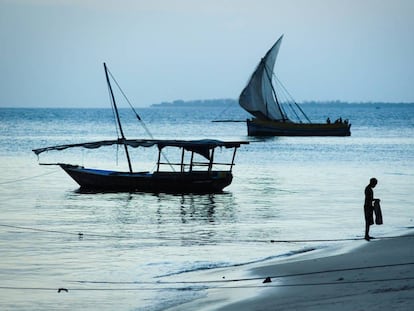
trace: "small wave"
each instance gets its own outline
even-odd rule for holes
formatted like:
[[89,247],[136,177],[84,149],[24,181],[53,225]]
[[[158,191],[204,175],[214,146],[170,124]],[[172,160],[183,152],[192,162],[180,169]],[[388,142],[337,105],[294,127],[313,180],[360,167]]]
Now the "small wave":
[[388,175],[403,176],[414,176],[414,174],[405,172],[386,172],[383,174]]
[[235,267],[258,263],[268,261],[270,260],[284,258],[293,256],[309,252],[314,251],[317,249],[313,247],[307,247],[298,250],[294,250],[286,253],[281,254],[258,259],[243,263],[233,265],[231,265]]
[[183,269],[169,273],[157,276],[156,278],[160,278],[173,276],[182,274],[195,272],[200,271],[224,268],[238,267],[267,261],[277,259],[289,257],[309,252],[316,250],[316,248],[312,247],[308,247],[297,250],[289,251],[289,252],[281,254],[257,259],[245,262],[240,263],[220,262],[210,262],[202,261],[194,262],[191,267]]
[[212,269],[221,268],[231,267],[233,265],[227,262],[212,262],[198,261],[193,263],[193,264],[190,268],[186,268],[172,272],[165,274],[157,276],[157,278],[167,277],[171,276],[176,275],[198,271],[208,270]]

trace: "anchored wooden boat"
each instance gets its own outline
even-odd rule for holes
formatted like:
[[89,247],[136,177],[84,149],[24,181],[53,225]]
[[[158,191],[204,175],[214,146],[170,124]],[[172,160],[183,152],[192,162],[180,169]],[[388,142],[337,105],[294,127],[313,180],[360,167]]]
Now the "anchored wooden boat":
[[[91,149],[114,145],[123,145],[128,149],[142,147],[146,148],[157,147],[158,151],[158,159],[156,163],[156,170],[152,173],[148,171],[142,172],[133,172],[131,163],[131,170],[127,172],[88,168],[81,166],[62,163],[54,163],[45,165],[58,165],[79,184],[82,190],[125,191],[130,191],[178,193],[211,193],[220,192],[227,186],[231,184],[233,176],[232,171],[237,149],[248,142],[225,142],[217,140],[144,140],[119,139],[84,143],[53,146],[32,150],[37,155],[49,151],[56,150],[60,151],[68,148],[79,147]],[[181,148],[181,162],[172,163],[163,159],[162,154],[163,150],[168,147]],[[219,147],[233,149],[230,162],[215,162],[214,150]],[[195,154],[200,155],[195,162]],[[190,153],[189,157],[184,153]]]
[[[243,144],[249,144],[244,141],[235,141],[227,142],[209,139],[201,140],[167,140],[145,139],[126,139],[122,127],[121,122],[112,89],[106,65],[104,63],[104,68],[113,108],[116,118],[120,136],[118,139],[81,143],[60,145],[36,149],[32,151],[37,155],[49,151],[61,151],[69,148],[80,147],[91,149],[115,145],[120,145],[124,147],[126,158],[128,163],[129,171],[118,171],[90,168],[86,168],[82,166],[63,163],[42,163],[46,165],[58,165],[71,177],[78,183],[82,190],[115,191],[129,191],[183,193],[213,193],[220,192],[227,186],[231,184],[233,177],[232,173],[237,149]],[[132,167],[129,148],[154,147],[158,148],[158,156],[155,172],[135,172]],[[181,148],[181,161],[172,164],[163,154],[164,148]],[[228,162],[215,162],[215,148],[231,149],[233,153]],[[138,120],[142,120],[137,114]]]
[[[239,99],[240,106],[255,117],[247,121],[248,136],[351,136],[350,129],[351,126],[347,120],[343,121],[340,117],[333,124],[328,119],[326,123],[313,123],[304,112],[300,106],[296,103],[274,74],[274,67],[283,36],[281,36],[262,59],[253,73],[248,83],[241,93]],[[293,114],[299,121],[294,121],[290,119],[284,107],[291,109]],[[286,95],[286,99],[282,100],[282,94]]]

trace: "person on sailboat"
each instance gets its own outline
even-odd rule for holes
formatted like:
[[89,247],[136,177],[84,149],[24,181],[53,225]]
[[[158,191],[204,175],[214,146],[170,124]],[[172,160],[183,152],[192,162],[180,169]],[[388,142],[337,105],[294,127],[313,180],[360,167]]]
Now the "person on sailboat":
[[369,232],[370,226],[374,224],[373,216],[374,208],[374,204],[375,202],[379,202],[379,199],[374,199],[374,194],[373,189],[377,184],[378,182],[376,178],[371,178],[369,183],[365,188],[365,200],[364,205],[365,227],[365,240],[370,241],[373,237],[369,236]]

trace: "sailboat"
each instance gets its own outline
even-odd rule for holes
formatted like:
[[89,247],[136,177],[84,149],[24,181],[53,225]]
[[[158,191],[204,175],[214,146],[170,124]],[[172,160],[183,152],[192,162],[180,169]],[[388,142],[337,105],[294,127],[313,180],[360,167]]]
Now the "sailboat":
[[[245,141],[223,141],[211,139],[193,140],[168,140],[146,139],[127,139],[123,130],[120,117],[111,84],[107,66],[104,62],[104,69],[112,106],[117,125],[118,139],[52,146],[31,150],[38,156],[43,152],[64,150],[70,148],[78,147],[93,149],[105,146],[119,145],[124,148],[129,171],[119,171],[99,169],[64,163],[39,163],[43,165],[58,165],[79,185],[81,190],[91,191],[132,191],[157,193],[161,192],[168,193],[214,193],[221,192],[227,186],[231,184],[233,177],[232,173],[237,149],[243,144],[249,144]],[[130,148],[139,148],[158,147],[158,157],[156,163],[156,169],[153,173],[148,171],[138,172],[133,170],[130,154]],[[181,161],[172,164],[162,153],[165,148],[181,148]],[[231,160],[215,162],[215,148],[223,148],[233,150]],[[134,109],[137,119],[142,120]]]
[[[286,101],[287,106],[291,108],[298,121],[293,121],[287,114],[281,99],[281,93],[286,93],[290,98],[290,95],[274,74],[274,67],[283,37],[283,34],[260,61],[245,87],[239,97],[239,105],[255,117],[251,119],[247,119],[247,128],[249,136],[351,136],[350,130],[351,124],[347,121],[340,118],[333,122],[328,119],[326,123],[313,123],[298,104],[292,98]],[[278,93],[273,81],[278,84],[280,90]],[[303,122],[302,118],[306,119]]]

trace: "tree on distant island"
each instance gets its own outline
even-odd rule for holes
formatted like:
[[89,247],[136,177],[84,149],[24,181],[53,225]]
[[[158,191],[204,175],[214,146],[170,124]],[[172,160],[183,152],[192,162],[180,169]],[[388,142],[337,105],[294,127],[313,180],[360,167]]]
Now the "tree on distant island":
[[216,99],[198,100],[194,100],[186,101],[179,99],[180,100],[175,100],[171,102],[164,102],[157,104],[152,104],[151,107],[206,107],[221,107],[233,105],[238,105],[238,101],[234,99]]

